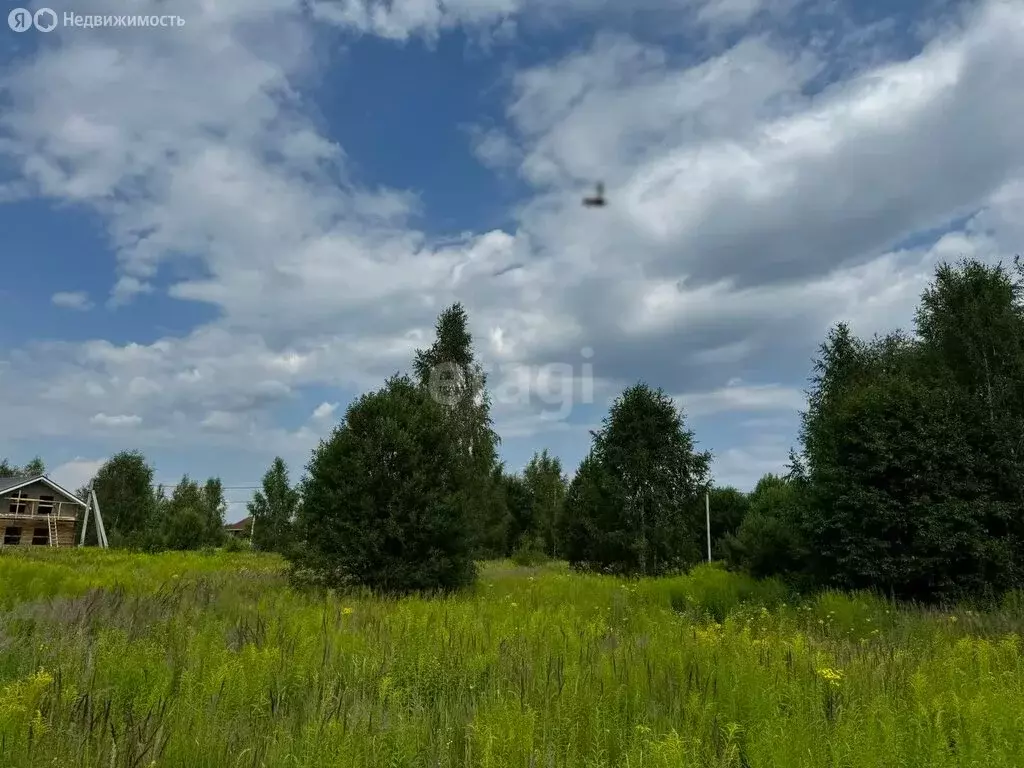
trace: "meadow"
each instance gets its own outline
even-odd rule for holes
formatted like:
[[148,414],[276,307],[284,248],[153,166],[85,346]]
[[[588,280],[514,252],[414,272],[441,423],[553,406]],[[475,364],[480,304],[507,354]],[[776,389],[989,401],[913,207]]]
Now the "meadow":
[[0,766],[323,766],[722,767],[1024,766],[1024,665],[1020,637],[1024,619],[1024,596],[1013,592],[997,612],[899,607],[873,596],[826,593],[797,601],[779,582],[759,582],[706,565],[684,576],[636,581],[571,573],[561,564],[528,568],[501,561],[483,564],[477,586],[453,597],[384,599],[367,594],[315,593],[290,587],[281,562],[272,556],[222,553],[142,555],[96,550],[6,552],[0,554]]

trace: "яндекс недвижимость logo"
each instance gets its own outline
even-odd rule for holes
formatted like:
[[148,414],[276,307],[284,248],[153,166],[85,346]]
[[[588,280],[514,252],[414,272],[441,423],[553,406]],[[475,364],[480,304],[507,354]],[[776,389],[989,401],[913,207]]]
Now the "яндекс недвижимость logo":
[[40,8],[35,13],[23,8],[15,8],[8,13],[8,27],[17,32],[23,32],[34,27],[40,31],[47,32],[52,31],[57,25],[58,21],[56,12],[48,8]]
[[[65,11],[62,17],[62,26],[90,28],[95,27],[118,27],[135,28],[158,27],[183,27],[186,21],[178,15],[141,15],[137,14],[123,15],[103,15],[93,14],[83,15]],[[15,8],[8,13],[8,25],[14,32],[24,32],[34,28],[42,32],[49,32],[55,29],[61,20],[56,11],[49,8],[39,8],[34,13],[24,8]]]

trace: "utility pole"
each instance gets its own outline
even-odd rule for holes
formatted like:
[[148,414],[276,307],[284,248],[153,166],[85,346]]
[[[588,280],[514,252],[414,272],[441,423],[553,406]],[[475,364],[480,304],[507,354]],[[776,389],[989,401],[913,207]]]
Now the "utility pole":
[[705,496],[707,541],[707,559],[710,564],[712,557],[710,524],[710,511],[709,492],[706,492]]

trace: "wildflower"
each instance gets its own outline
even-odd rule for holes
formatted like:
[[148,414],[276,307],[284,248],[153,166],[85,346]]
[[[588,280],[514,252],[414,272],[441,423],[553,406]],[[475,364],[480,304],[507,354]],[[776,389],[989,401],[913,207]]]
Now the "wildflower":
[[952,623],[954,623],[958,620],[956,616],[952,615],[949,616],[949,621]]
[[825,667],[817,670],[817,674],[829,683],[832,687],[839,687],[840,683],[843,678],[841,670]]
[[518,603],[516,602],[511,602],[510,605],[514,608],[518,606]]
[[350,607],[343,607],[342,612],[343,615],[350,615],[354,613],[354,609]]

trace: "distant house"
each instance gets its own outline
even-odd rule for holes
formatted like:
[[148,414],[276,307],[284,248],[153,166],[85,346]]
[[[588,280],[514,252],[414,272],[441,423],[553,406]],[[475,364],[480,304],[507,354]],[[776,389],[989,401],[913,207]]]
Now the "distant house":
[[224,530],[227,535],[235,538],[246,539],[251,538],[253,526],[253,518],[249,516],[235,523],[229,524],[224,526]]
[[73,547],[75,543],[75,529],[78,518],[86,509],[86,503],[44,475],[8,477],[0,478],[0,547],[36,545],[59,547]]

